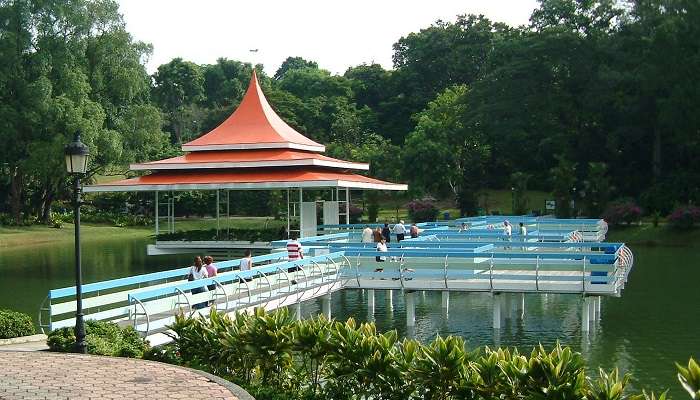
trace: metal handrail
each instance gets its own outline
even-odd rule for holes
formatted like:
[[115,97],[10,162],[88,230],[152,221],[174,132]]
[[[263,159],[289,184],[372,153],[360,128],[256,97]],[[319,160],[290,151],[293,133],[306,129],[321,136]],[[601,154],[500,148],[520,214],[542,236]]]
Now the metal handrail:
[[[292,290],[292,278],[291,280],[288,272],[287,269],[282,269],[279,265],[276,269],[282,273],[283,273],[288,284],[288,289],[286,293],[285,300],[291,294]],[[281,293],[281,290],[277,291]]]
[[[146,319],[146,329],[143,336],[148,336],[150,329],[150,318],[145,306],[138,298],[131,299],[136,302],[134,305],[134,313],[133,326],[135,330],[137,330],[138,322],[138,315],[144,315]],[[136,305],[140,305],[144,313],[138,313],[136,309]]]
[[214,304],[216,308],[216,300],[218,289],[222,289],[221,290],[226,301],[225,302],[225,306],[224,310],[228,310],[229,308],[229,296],[224,287],[218,280],[212,278],[212,280],[215,284],[217,286],[217,290],[215,291],[213,296],[214,298]]
[[241,293],[241,283],[245,284],[247,295],[248,302],[245,304],[248,305],[252,302],[250,300],[251,298],[251,291],[250,286],[245,278],[241,278],[240,275],[236,274],[235,275],[238,279],[238,283],[239,283],[237,292],[238,296],[238,302],[240,305],[242,296],[240,295]]
[[[187,304],[187,306],[189,310],[189,315],[191,316],[194,312],[194,311],[188,297],[187,296],[181,289],[176,287],[175,290],[178,294],[175,305],[176,306],[183,304]],[[181,294],[185,299],[185,303],[180,302],[180,298]]]
[[268,293],[267,297],[263,297],[262,295],[263,291],[259,294],[259,298],[264,298],[268,300],[265,304],[264,307],[266,307],[269,302],[270,297],[271,299],[272,286],[267,274],[263,273],[265,272],[261,270],[257,272],[262,275],[266,282],[268,287]]
[[[303,268],[299,268],[299,269],[302,273],[304,277],[304,289],[306,290],[308,288],[309,280],[307,276],[306,272]],[[297,301],[301,301],[300,300],[303,294],[303,292],[298,292]]]
[[[42,302],[39,309],[38,316],[38,324],[40,328],[42,333],[46,333],[44,329],[45,327],[50,329],[51,325],[51,311],[50,313],[51,300],[49,296],[46,296],[44,300]],[[43,325],[42,322],[42,311],[50,311],[48,312],[49,320],[49,325]],[[45,305],[47,300],[49,301],[49,308],[45,308],[44,305]]]

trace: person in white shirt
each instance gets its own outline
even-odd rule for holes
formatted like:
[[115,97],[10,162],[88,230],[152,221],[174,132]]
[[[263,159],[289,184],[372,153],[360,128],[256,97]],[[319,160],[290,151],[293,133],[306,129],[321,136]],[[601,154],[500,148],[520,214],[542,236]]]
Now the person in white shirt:
[[[248,271],[252,269],[253,262],[252,261],[252,255],[251,250],[247,249],[246,249],[244,253],[244,257],[240,261],[239,267],[240,271]],[[252,281],[252,276],[248,276],[244,278],[239,278],[239,283],[243,283],[243,281],[249,282]]]
[[[385,239],[383,237],[380,242],[378,242],[376,247],[378,252],[388,252],[388,250]],[[386,260],[386,256],[376,256],[375,258],[377,262],[385,262]]]
[[504,223],[504,229],[503,233],[506,237],[507,240],[511,240],[510,239],[512,235],[512,227],[509,221],[505,220]]
[[[504,234],[504,240],[510,242],[512,237],[512,225],[508,222],[510,221],[505,220],[504,223],[503,236]],[[506,245],[505,249],[510,249],[510,247]]]
[[525,225],[521,222],[519,224],[519,232],[520,236],[522,236],[524,241],[527,234],[527,229]]
[[406,231],[403,220],[400,220],[400,222],[394,225],[394,232],[397,236],[397,242],[404,240]]
[[[201,257],[197,256],[194,260],[194,265],[190,268],[188,276],[188,281],[193,281],[208,278],[208,274],[207,270],[203,265]],[[205,292],[209,292],[206,286],[201,287],[195,287],[191,289],[191,294],[197,294]],[[198,304],[193,305],[193,309],[201,309],[207,306],[208,302],[196,303]]]
[[368,226],[366,226],[362,232],[362,234],[361,239],[362,243],[372,243],[373,241],[373,233],[372,229]]

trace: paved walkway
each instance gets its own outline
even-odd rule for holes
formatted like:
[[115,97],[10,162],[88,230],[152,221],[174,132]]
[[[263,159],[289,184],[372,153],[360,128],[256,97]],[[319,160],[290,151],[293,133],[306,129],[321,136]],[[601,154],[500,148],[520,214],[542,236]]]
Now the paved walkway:
[[155,362],[133,359],[59,353],[0,351],[0,400],[47,399],[186,399],[190,400],[205,399],[252,400],[249,395],[236,386],[220,378],[202,372]]

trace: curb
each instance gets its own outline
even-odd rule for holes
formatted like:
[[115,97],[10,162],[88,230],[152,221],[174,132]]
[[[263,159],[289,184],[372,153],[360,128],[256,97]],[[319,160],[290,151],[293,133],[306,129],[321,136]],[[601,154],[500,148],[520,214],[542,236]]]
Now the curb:
[[46,342],[47,338],[46,334],[38,334],[34,335],[12,338],[6,339],[0,339],[0,346],[28,343],[37,342],[41,341]]

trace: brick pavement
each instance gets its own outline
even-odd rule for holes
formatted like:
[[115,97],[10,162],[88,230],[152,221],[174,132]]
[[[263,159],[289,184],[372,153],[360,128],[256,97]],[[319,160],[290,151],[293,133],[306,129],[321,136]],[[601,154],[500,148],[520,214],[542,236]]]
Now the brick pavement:
[[0,399],[7,400],[42,399],[186,399],[190,400],[207,399],[247,400],[252,398],[239,388],[219,378],[197,371],[161,363],[134,359],[60,353],[0,351]]

